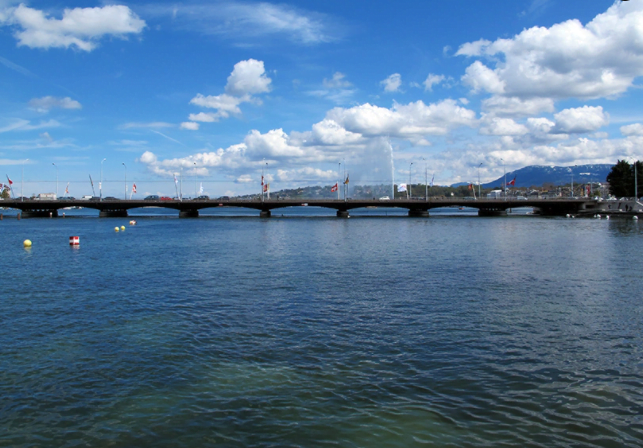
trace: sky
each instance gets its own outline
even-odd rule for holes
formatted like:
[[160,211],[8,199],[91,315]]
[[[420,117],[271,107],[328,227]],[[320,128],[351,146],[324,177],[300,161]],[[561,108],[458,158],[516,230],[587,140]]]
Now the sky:
[[332,185],[347,176],[355,184],[425,183],[487,182],[527,165],[567,166],[637,160],[643,156],[643,82],[643,0],[525,0],[447,1],[321,0],[265,2],[227,0],[153,2],[25,1],[0,0],[0,183],[11,178],[16,196],[52,192],[79,197],[92,194],[91,176],[96,194],[123,197],[136,185],[135,199],[150,194],[170,196],[204,194],[215,196],[259,193],[262,173],[272,191],[310,185]]

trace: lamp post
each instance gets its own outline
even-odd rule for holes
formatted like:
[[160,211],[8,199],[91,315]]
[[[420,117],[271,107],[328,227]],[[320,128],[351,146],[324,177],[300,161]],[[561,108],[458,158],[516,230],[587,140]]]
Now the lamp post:
[[198,197],[197,194],[197,185],[198,175],[197,173],[196,162],[193,162],[195,173],[195,194],[194,198],[196,199]]
[[426,158],[422,157],[425,162],[425,202],[428,202],[428,165],[426,161]]
[[343,160],[343,180],[344,178],[343,183],[344,200],[346,203],[347,198],[345,197],[347,196],[346,193],[346,170],[345,157]]
[[180,167],[180,185],[179,196],[179,200],[182,201],[182,164]]
[[99,201],[102,201],[102,181],[103,167],[103,163],[106,159],[105,157],[101,162],[101,168],[99,186]]
[[481,199],[481,189],[480,172],[480,168],[482,165],[482,163],[481,162],[478,166],[478,181],[479,191],[478,198]]
[[23,191],[24,173],[24,164],[29,160],[28,158],[24,160],[22,164],[22,168],[21,185],[21,201],[24,201]]
[[571,176],[571,198],[574,198],[574,180],[573,182],[574,177],[573,168],[570,168]]
[[124,166],[125,170],[125,177],[124,194],[124,199],[127,199],[127,177],[126,172],[127,174],[127,168],[125,163],[123,161],[122,165]]
[[412,199],[412,193],[411,189],[412,179],[412,165],[415,163],[413,162],[410,163],[409,177],[409,181],[408,196],[409,199]]
[[265,159],[266,158],[262,159],[262,165],[261,184],[260,186],[261,190],[261,201],[263,204],[264,200],[264,187],[265,179],[264,177]]
[[58,197],[58,168],[56,164],[52,162],[52,164],[56,169],[56,200]]
[[634,164],[634,174],[635,182],[634,195],[635,201],[638,201],[638,194],[637,175],[637,165],[638,161],[635,161]]

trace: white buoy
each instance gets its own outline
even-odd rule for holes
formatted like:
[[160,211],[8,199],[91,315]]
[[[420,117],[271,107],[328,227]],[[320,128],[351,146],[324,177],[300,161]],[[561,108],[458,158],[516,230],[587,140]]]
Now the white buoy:
[[132,220],[128,223],[131,225],[135,225],[138,223],[134,220]]
[[633,216],[634,221],[635,220],[638,220],[639,219],[638,216]]
[[608,219],[610,219],[610,215],[606,215],[606,219],[610,220]]
[[566,217],[569,218],[570,218],[570,214],[566,214]]

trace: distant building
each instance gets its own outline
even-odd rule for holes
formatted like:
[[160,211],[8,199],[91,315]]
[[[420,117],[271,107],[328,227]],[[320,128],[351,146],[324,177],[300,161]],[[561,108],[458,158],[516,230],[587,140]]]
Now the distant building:
[[56,200],[57,198],[56,194],[54,193],[41,193],[35,198],[38,200]]
[[504,196],[502,190],[492,190],[487,194],[487,198],[490,199],[496,199],[501,198]]

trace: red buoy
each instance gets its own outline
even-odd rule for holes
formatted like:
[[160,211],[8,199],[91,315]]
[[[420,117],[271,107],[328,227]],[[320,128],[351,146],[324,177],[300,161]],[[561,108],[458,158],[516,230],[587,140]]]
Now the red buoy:
[[79,241],[79,236],[70,236],[69,239],[69,244],[72,246],[77,246],[80,244]]

